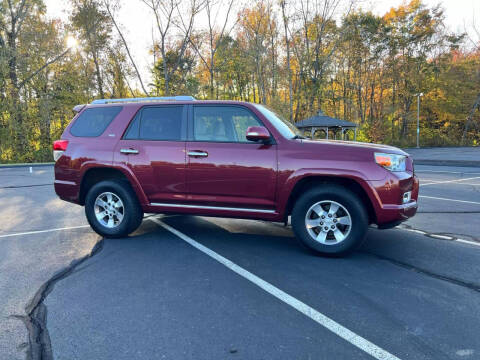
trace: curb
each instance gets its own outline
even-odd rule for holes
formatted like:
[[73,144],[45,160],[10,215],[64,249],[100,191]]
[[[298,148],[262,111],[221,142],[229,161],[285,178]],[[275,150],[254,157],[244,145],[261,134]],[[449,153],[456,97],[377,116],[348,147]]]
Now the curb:
[[49,163],[29,163],[11,164],[0,164],[0,168],[11,168],[30,167],[39,167],[52,166],[56,163],[52,162],[47,162]]
[[417,165],[421,165],[442,166],[463,167],[480,167],[480,161],[458,160],[437,160],[417,159],[413,158],[414,160],[414,164]]

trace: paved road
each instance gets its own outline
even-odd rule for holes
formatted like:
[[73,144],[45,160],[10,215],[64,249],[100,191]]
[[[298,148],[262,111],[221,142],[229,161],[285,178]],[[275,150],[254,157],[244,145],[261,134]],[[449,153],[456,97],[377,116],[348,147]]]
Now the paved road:
[[467,239],[480,239],[480,168],[429,166],[416,165],[416,171],[421,180],[420,200],[419,214],[410,220],[406,224],[416,228],[439,234],[454,234]]
[[[480,242],[477,237],[480,232],[480,169],[416,166],[422,180],[420,213],[402,229],[380,231],[372,228],[361,251],[345,259],[331,259],[314,256],[297,244],[289,228],[262,222],[183,216],[154,217],[144,220],[141,228],[129,238],[103,241],[85,226],[82,208],[57,200],[50,186],[36,186],[52,182],[51,168],[27,169],[0,169],[0,290],[0,359],[23,359],[28,349],[28,335],[24,323],[11,315],[27,316],[31,309],[26,309],[36,294],[46,296],[37,309],[47,308],[46,323],[48,332],[34,332],[43,344],[45,358],[66,359],[364,359],[383,356],[387,359],[480,359]],[[96,243],[95,255],[70,267],[71,261],[89,255]],[[71,270],[54,281],[48,281],[60,269]],[[74,228],[22,235],[17,233],[65,228]],[[45,283],[50,286],[44,293],[40,290]],[[449,233],[445,238],[431,237]],[[42,318],[39,310],[34,318]]]
[[[0,169],[0,317],[0,359],[16,360],[25,358],[29,340],[26,326],[18,316],[26,316],[26,310],[43,284],[58,271],[68,266],[72,261],[88,254],[100,238],[87,227],[82,208],[64,202],[56,198],[52,187],[53,179],[52,166],[35,168],[31,174],[28,168]],[[40,230],[81,226],[85,227],[65,230],[14,236],[9,235]]]

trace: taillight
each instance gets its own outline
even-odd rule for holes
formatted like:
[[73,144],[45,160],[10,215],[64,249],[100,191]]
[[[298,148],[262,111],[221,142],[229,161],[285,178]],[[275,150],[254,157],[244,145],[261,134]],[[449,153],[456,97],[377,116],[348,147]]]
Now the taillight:
[[63,154],[66,150],[69,142],[67,141],[69,140],[55,140],[53,144],[53,155],[55,163]]

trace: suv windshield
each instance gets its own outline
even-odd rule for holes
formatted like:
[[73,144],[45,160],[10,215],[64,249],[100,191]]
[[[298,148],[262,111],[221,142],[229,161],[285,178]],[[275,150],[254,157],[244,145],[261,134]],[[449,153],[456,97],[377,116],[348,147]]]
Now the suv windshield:
[[281,134],[283,136],[289,139],[298,137],[302,137],[300,132],[297,127],[290,122],[274,112],[270,109],[263,105],[257,104],[253,104],[272,124]]

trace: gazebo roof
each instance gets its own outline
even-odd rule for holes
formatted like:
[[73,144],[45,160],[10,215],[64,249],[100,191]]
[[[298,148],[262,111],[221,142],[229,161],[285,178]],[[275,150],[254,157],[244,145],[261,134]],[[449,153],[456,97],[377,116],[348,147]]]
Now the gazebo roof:
[[318,114],[298,122],[295,124],[297,128],[301,129],[303,128],[320,127],[335,128],[333,127],[351,128],[355,128],[358,126],[355,123],[330,117],[325,115],[319,110]]

